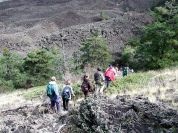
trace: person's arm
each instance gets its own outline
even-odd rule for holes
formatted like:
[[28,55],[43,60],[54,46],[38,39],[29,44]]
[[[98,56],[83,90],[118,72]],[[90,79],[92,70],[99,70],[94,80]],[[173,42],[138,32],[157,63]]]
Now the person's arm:
[[88,88],[91,92],[92,90],[92,86],[89,80],[88,83]]
[[101,73],[102,80],[105,81],[105,77],[103,73]]
[[57,97],[58,95],[59,97],[59,88],[57,84],[55,85],[54,86],[54,91]]
[[71,95],[75,96],[74,92],[72,87],[70,85],[71,91]]

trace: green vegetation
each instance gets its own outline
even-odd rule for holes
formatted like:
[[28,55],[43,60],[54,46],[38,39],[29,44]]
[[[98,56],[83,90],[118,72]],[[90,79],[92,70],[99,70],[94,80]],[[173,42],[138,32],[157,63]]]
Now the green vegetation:
[[120,78],[114,81],[112,85],[111,83],[111,87],[108,89],[108,93],[113,94],[111,93],[116,93],[116,94],[122,91],[127,90],[132,90],[141,88],[147,85],[147,84],[151,78],[152,76],[153,78],[153,74],[149,72],[140,72],[138,73],[134,73],[122,78]]
[[31,80],[35,86],[38,85],[44,85],[54,73],[55,70],[54,69],[55,66],[53,65],[54,55],[53,53],[43,49],[39,50],[33,51],[29,53],[28,53],[27,57],[24,60],[24,65],[23,63],[24,70],[27,74],[30,81]]
[[1,57],[0,55],[0,93],[8,91],[11,91],[18,88],[28,88],[34,86],[44,85],[49,79],[50,76],[55,75],[61,75],[59,71],[57,71],[56,64],[57,62],[55,58],[59,56],[53,51],[52,51],[41,49],[28,53],[27,57],[25,58],[20,57],[19,55],[11,52],[7,49],[5,48]]
[[39,86],[37,87],[31,88],[28,90],[23,92],[22,95],[25,99],[29,100],[38,98],[42,97],[45,93],[46,89],[44,88],[47,86]]
[[164,7],[159,7],[155,8],[154,13],[153,11],[154,22],[144,27],[142,36],[129,42],[122,55],[122,59],[125,64],[129,64],[132,68],[145,70],[156,69],[160,69],[171,66],[174,66],[178,64],[178,30],[177,32],[178,26],[178,5],[173,1],[171,2],[167,2]]
[[[25,91],[23,91],[22,95],[25,99],[29,100],[34,99],[38,99],[42,97],[44,95],[46,95],[46,86],[37,86],[39,87],[34,87],[29,89]],[[74,84],[72,85],[73,89],[73,90],[75,94],[75,99],[78,99],[83,93],[81,91],[80,85],[78,84]],[[59,83],[60,93],[61,93],[63,88],[62,87],[61,83],[60,85]]]
[[4,49],[3,51],[3,55],[1,56],[0,57],[0,88],[0,92],[3,92],[7,90],[12,90],[12,89],[17,87],[18,88],[22,88],[20,87],[24,86],[26,78],[26,74],[23,72],[23,68],[22,67],[23,61],[21,57],[14,53],[11,53],[8,49]]
[[75,99],[77,99],[82,96],[80,95],[84,95],[83,94],[81,90],[81,87],[80,86],[82,85],[78,84],[74,84],[72,85],[73,89],[73,90],[75,94]]
[[97,33],[93,33],[91,37],[87,38],[86,40],[82,42],[80,50],[78,52],[79,57],[77,58],[76,58],[79,65],[83,67],[85,67],[85,65],[91,65],[91,67],[97,66],[106,67],[111,60],[111,56],[109,52],[109,47],[108,49],[107,41]]

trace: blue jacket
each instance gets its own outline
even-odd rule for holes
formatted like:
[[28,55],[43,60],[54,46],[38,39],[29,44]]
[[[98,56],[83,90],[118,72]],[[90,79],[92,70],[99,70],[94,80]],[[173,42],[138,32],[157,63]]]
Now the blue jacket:
[[60,100],[59,89],[59,88],[56,82],[54,81],[50,81],[49,84],[51,84],[53,87],[54,92],[51,98],[50,97],[51,101],[59,101]]

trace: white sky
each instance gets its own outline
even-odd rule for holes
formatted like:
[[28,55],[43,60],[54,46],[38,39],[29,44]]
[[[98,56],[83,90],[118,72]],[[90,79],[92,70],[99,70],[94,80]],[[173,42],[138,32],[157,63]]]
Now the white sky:
[[0,0],[0,2],[9,1],[7,0]]

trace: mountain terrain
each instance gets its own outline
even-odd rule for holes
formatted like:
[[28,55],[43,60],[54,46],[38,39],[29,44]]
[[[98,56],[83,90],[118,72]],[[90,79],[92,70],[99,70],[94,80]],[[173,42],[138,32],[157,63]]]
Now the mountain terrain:
[[[0,132],[5,133],[36,133],[40,132],[49,133],[57,132],[66,133],[77,133],[90,132],[99,133],[104,132],[109,133],[111,132],[116,133],[120,132],[127,133],[133,132],[140,133],[177,133],[178,129],[178,92],[177,88],[178,72],[177,68],[171,70],[166,70],[159,72],[153,72],[151,71],[146,73],[154,73],[154,75],[149,79],[148,83],[140,88],[134,89],[130,89],[126,88],[119,93],[105,96],[103,95],[91,95],[87,100],[83,100],[82,95],[77,99],[70,102],[70,107],[69,112],[65,112],[61,110],[60,114],[52,113],[50,109],[50,102],[45,93],[45,86],[30,89],[28,90],[20,90],[7,94],[0,94]],[[26,96],[29,96],[33,93],[39,93],[36,98],[26,99]],[[130,77],[126,85],[131,84]],[[40,94],[38,90],[42,90]],[[137,84],[135,83],[133,86]]]
[[107,39],[109,46],[110,50],[113,54],[115,53],[119,53],[124,45],[130,37],[134,36],[139,34],[138,30],[144,25],[151,22],[151,18],[147,12],[151,7],[159,3],[164,0],[109,0],[65,0],[13,0],[1,1],[0,6],[0,52],[2,52],[3,48],[7,48],[20,54],[25,56],[28,51],[44,47],[63,47],[63,50],[70,56],[73,52],[77,50],[80,45],[81,41],[90,35],[94,31],[99,31],[101,35]]

